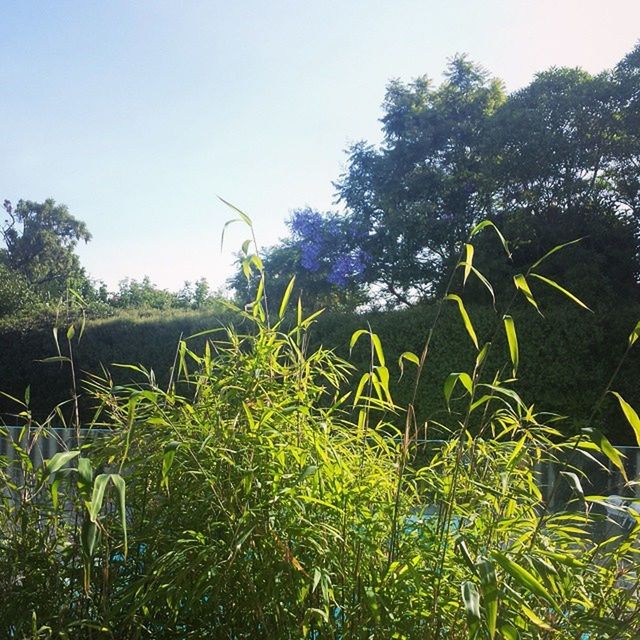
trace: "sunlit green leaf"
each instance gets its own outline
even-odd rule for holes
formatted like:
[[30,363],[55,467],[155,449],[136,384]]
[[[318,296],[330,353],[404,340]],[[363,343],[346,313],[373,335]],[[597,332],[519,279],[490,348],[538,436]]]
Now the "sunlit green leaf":
[[505,572],[509,574],[518,584],[537,596],[541,598],[553,606],[559,611],[560,609],[554,598],[540,580],[529,571],[504,554],[496,551],[493,551],[492,556]]
[[532,273],[531,276],[545,283],[560,292],[578,305],[586,310],[591,311],[591,309],[573,294],[564,288],[554,281],[548,278],[542,276],[538,274]]
[[371,338],[374,348],[376,354],[379,362],[381,366],[385,366],[385,358],[383,349],[381,341],[378,335],[374,333],[371,333]]
[[497,584],[495,569],[491,560],[487,558],[483,558],[477,564],[478,572],[480,576],[480,582],[485,619],[490,638],[492,640],[495,638],[498,614],[498,598],[499,594]]
[[98,514],[102,507],[105,491],[110,478],[110,474],[100,474],[94,479],[93,490],[89,510],[90,519],[93,523],[97,521]]
[[353,350],[354,347],[358,341],[361,336],[369,333],[367,330],[363,329],[359,329],[354,332],[351,337],[349,345],[350,351]]
[[616,397],[627,420],[634,432],[638,446],[640,447],[640,418],[632,406],[625,401],[619,393],[612,391],[611,393]]
[[472,266],[473,262],[474,248],[472,244],[466,243],[465,246],[465,256],[464,271],[463,284],[465,284],[471,271]]
[[218,196],[219,200],[223,202],[223,203],[234,211],[239,215],[241,221],[243,221],[248,227],[252,228],[253,225],[250,217],[234,205],[222,198],[222,197]]
[[584,499],[585,494],[580,480],[575,472],[565,471],[561,471],[560,474],[567,478],[567,479],[576,493],[583,499]]
[[465,328],[473,343],[477,350],[479,349],[478,340],[474,329],[469,316],[462,300],[460,297],[454,294],[448,294],[445,299],[453,301],[458,305],[459,311],[464,323]]
[[540,618],[531,608],[524,604],[522,604],[520,609],[525,616],[535,625],[541,629],[553,633],[554,631],[553,627]]
[[514,320],[510,315],[504,315],[503,320],[508,343],[510,356],[513,367],[513,375],[516,376],[519,363],[519,349]]
[[629,346],[633,346],[640,336],[640,321],[638,321],[638,322],[629,336],[628,343],[629,341]]
[[126,511],[126,487],[125,480],[118,474],[111,474],[111,479],[117,492],[121,523],[123,534],[123,553],[126,560],[128,550],[127,532]]
[[398,364],[401,372],[400,378],[402,378],[404,371],[404,359],[414,364],[418,367],[420,366],[420,360],[418,356],[412,352],[406,351],[401,354],[398,360]]
[[528,302],[542,315],[537,303],[534,298],[525,276],[521,274],[518,274],[513,277],[513,280],[517,289],[522,292]]
[[69,462],[80,454],[80,451],[76,450],[74,451],[70,451],[57,453],[49,459],[44,462],[44,473],[45,477],[55,473]]
[[474,266],[470,265],[466,261],[461,263],[461,266],[464,266],[465,268],[469,267],[469,271],[473,273],[488,291],[490,295],[492,300],[492,304],[495,309],[495,293],[493,288],[491,284],[485,276]]
[[282,299],[279,309],[278,317],[282,319],[285,313],[293,288],[295,284],[295,276],[293,276],[289,282]]
[[508,247],[508,243],[498,228],[493,222],[488,220],[484,220],[478,224],[474,227],[470,234],[470,238],[474,236],[481,231],[486,228],[492,228],[498,237],[502,245],[505,252],[510,259],[511,257],[511,253]]
[[624,479],[628,481],[626,471],[623,462],[623,454],[617,451],[610,442],[601,432],[594,428],[589,427],[582,430],[584,433],[590,436],[592,442],[597,448],[601,452],[609,459],[620,472]]
[[567,247],[580,242],[585,239],[582,237],[556,246],[547,252],[530,267],[529,271],[532,271],[543,262],[548,258],[557,252]]
[[446,378],[443,391],[447,407],[450,405],[450,399],[457,382],[461,383],[469,394],[472,394],[473,390],[473,383],[471,378],[468,373],[462,372],[455,372],[457,373],[452,373]]

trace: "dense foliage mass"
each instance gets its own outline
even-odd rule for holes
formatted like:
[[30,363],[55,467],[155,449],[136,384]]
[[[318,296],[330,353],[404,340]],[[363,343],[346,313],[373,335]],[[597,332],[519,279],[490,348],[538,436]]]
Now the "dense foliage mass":
[[[128,279],[113,293],[87,280],[73,248],[90,237],[85,225],[54,201],[5,203],[4,248],[0,250],[0,299],[4,376],[18,386],[28,377],[34,385],[4,393],[14,428],[3,428],[0,471],[0,635],[12,640],[110,638],[133,640],[241,639],[634,640],[640,635],[640,519],[631,502],[637,485],[608,436],[640,444],[640,418],[637,413],[638,271],[639,46],[611,72],[593,77],[579,70],[551,69],[513,96],[464,58],[454,58],[440,88],[425,79],[390,85],[385,102],[384,141],[379,148],[357,143],[337,187],[347,213],[296,212],[291,219],[292,236],[261,259],[252,240],[243,244],[236,286],[238,307],[229,303],[212,328],[204,311],[222,307],[203,279],[175,294]],[[389,305],[413,307],[392,313],[330,317],[320,323],[318,306],[325,303],[348,310]],[[608,503],[581,467],[584,460],[608,474],[620,497]],[[45,416],[36,398],[63,381],[69,398]],[[100,368],[113,360],[128,363],[137,352],[144,361],[166,362],[166,377],[139,363]],[[169,353],[178,325],[195,334]],[[599,428],[615,408],[621,419],[607,435]],[[41,358],[51,375],[35,377],[30,366]],[[576,303],[573,311],[559,310],[553,296]],[[555,480],[545,485],[540,469],[553,469]],[[27,313],[37,332],[20,331]],[[162,325],[154,321],[151,310],[166,312]],[[496,222],[516,240],[509,247]],[[87,323],[87,316],[116,316]],[[53,335],[39,328],[54,321]],[[56,440],[57,454],[43,453]]]
[[[299,279],[299,288],[310,305],[339,302],[347,307],[362,304],[363,295],[372,306],[410,305],[441,292],[471,227],[484,219],[495,221],[512,240],[513,262],[507,271],[515,275],[552,246],[584,236],[585,240],[574,254],[555,264],[554,277],[574,282],[579,295],[597,294],[604,306],[631,297],[638,300],[640,222],[640,45],[611,70],[594,76],[580,69],[554,68],[538,74],[529,86],[507,96],[501,83],[461,55],[452,60],[439,87],[425,76],[407,84],[396,80],[389,84],[383,106],[383,141],[378,147],[362,141],[350,147],[346,170],[336,183],[338,199],[345,206],[342,214],[302,210],[294,213],[290,220],[291,236],[268,252],[265,262],[270,273],[279,273],[284,284],[294,273]],[[482,272],[489,276],[505,273],[505,267],[485,250]],[[240,273],[232,282],[241,295],[247,295]]]
[[51,324],[51,319],[80,304],[84,312],[93,317],[107,317],[117,315],[123,310],[166,310],[170,309],[197,310],[218,308],[222,294],[211,290],[206,279],[202,278],[193,283],[187,281],[179,291],[173,292],[158,287],[146,276],[140,281],[128,278],[119,283],[117,291],[109,291],[104,283],[90,281],[74,249],[80,240],[87,242],[92,238],[85,224],[73,216],[65,205],[58,204],[51,198],[42,203],[20,200],[15,207],[8,200],[4,201],[5,220],[0,230],[0,239],[5,247],[0,246],[0,329]]
[[[556,428],[569,435],[586,422],[597,398],[622,354],[628,329],[640,316],[640,304],[624,304],[608,310],[600,309],[594,314],[569,306],[557,294],[541,307],[545,317],[529,313],[522,303],[514,305],[511,313],[517,322],[523,358],[515,388],[526,397],[535,398],[538,406],[569,417]],[[111,318],[86,320],[82,339],[74,351],[81,389],[90,373],[109,365],[115,384],[128,384],[136,377],[128,368],[112,367],[113,363],[141,363],[154,371],[160,386],[166,388],[179,339],[217,327],[234,325],[241,333],[248,329],[237,315],[227,309],[215,309],[196,312],[162,310],[153,312],[128,311]],[[354,331],[369,325],[383,342],[391,375],[390,387],[394,397],[404,406],[413,392],[401,380],[398,359],[406,351],[419,352],[437,311],[437,304],[431,303],[407,309],[359,314],[324,311],[307,334],[310,348],[325,347],[362,369],[368,367],[368,349],[358,344],[349,355],[349,340]],[[27,387],[31,389],[31,409],[35,418],[44,419],[52,407],[69,398],[70,385],[62,364],[48,359],[57,354],[52,327],[56,320],[38,319],[38,326],[17,327],[0,333],[0,389],[21,399]],[[446,411],[441,389],[449,372],[473,361],[473,346],[468,343],[464,326],[452,305],[441,312],[443,330],[436,334],[428,373],[420,382],[414,410],[420,420]],[[615,444],[629,444],[632,437],[610,399],[601,408],[595,420],[599,427]],[[640,360],[633,358],[626,361],[619,375],[619,389],[634,406],[640,405]],[[468,311],[480,339],[488,339],[494,332],[495,312],[489,305],[467,304]],[[509,355],[504,335],[497,335],[490,357],[491,366],[497,366]],[[79,396],[83,422],[91,421],[96,403],[83,391]],[[11,424],[14,409],[12,401],[0,396],[0,411]],[[58,334],[64,343],[68,317],[64,314],[57,319]],[[192,341],[194,350],[203,350],[205,335]],[[67,417],[71,409],[67,404],[62,411]]]
[[[99,409],[84,433],[74,410],[69,425],[77,443],[39,464],[37,454],[59,410],[47,421],[34,423],[27,398],[16,403],[22,428],[1,463],[0,630],[6,638],[108,638],[135,639],[240,638],[369,639],[635,639],[640,632],[638,516],[623,496],[615,509],[623,519],[607,518],[604,497],[590,494],[590,478],[580,471],[581,458],[613,470],[622,495],[632,491],[622,457],[589,421],[577,435],[562,439],[556,415],[538,411],[513,389],[522,364],[518,324],[509,313],[494,315],[494,337],[504,332],[509,359],[497,365],[491,363],[492,341],[482,341],[461,297],[444,291],[421,353],[402,353],[403,383],[413,390],[403,407],[392,398],[386,355],[378,333],[360,328],[350,339],[351,347],[367,346],[369,365],[354,376],[354,366],[325,348],[309,349],[307,334],[318,313],[305,317],[300,303],[286,322],[292,282],[274,314],[265,306],[264,272],[255,260],[261,283],[250,311],[235,310],[246,329],[214,328],[198,353],[187,340],[180,343],[169,384],[161,389],[154,373],[140,366],[128,365],[140,377],[135,385],[115,385],[109,376],[92,377],[91,390]],[[473,354],[472,361],[448,373],[442,389],[447,411],[426,421],[416,419],[415,405],[421,376],[428,372],[448,305],[454,306]],[[549,508],[559,485],[541,487],[536,469],[553,462],[568,482],[570,500],[560,512]],[[618,392],[616,370],[595,405],[610,395],[616,400],[640,445],[640,417]],[[75,390],[73,347],[82,326],[70,324],[58,360],[70,366],[71,384]],[[531,307],[538,305],[525,284],[537,274],[532,268],[514,284]],[[622,365],[640,338],[639,322],[627,339]],[[432,440],[434,433],[448,435],[447,443]],[[468,274],[469,257],[456,267]]]

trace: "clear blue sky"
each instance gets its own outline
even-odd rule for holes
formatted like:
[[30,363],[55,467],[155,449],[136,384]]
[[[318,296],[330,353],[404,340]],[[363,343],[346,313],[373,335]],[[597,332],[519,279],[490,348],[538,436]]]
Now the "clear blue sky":
[[215,197],[220,194],[252,215],[261,244],[270,245],[286,232],[284,222],[292,208],[309,205],[324,209],[332,207],[334,181],[342,170],[347,144],[360,139],[379,140],[380,105],[387,81],[394,76],[407,80],[425,73],[439,80],[448,57],[465,51],[513,90],[528,83],[535,72],[553,66],[582,66],[593,73],[612,66],[640,39],[640,2],[636,0],[313,0],[207,0],[2,0],[0,7],[0,130],[3,150],[0,162],[0,198],[41,200],[49,196],[68,205],[72,213],[87,223],[95,239],[79,252],[90,275],[114,287],[121,278],[148,275],[159,285],[176,289],[185,281],[204,276],[217,286],[231,273],[232,254],[246,235],[239,227],[229,234],[224,253],[220,253],[220,232],[230,213]]

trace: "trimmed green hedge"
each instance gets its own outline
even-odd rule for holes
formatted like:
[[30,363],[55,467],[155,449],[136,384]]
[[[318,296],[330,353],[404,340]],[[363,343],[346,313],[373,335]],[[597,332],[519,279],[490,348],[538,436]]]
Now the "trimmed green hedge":
[[[586,423],[625,350],[629,333],[640,317],[640,305],[632,305],[596,315],[565,304],[544,309],[544,318],[521,306],[513,310],[520,347],[520,366],[515,387],[527,404],[535,403],[536,409],[571,416],[571,421],[558,428],[571,431]],[[434,316],[433,306],[357,317],[327,316],[317,325],[315,337],[325,345],[336,345],[341,355],[348,355],[348,344],[351,333],[369,323],[382,340],[393,379],[399,378],[398,357],[404,350],[420,354]],[[445,308],[433,337],[423,378],[418,390],[416,406],[418,417],[436,419],[444,414],[443,384],[451,371],[472,371],[475,352],[455,306],[451,304]],[[492,348],[485,367],[485,377],[490,377],[510,360],[500,318],[489,308],[479,305],[468,310],[481,343],[492,338]],[[607,398],[592,423],[617,442],[631,444],[630,430],[612,398]],[[634,406],[640,407],[640,349],[635,349],[628,357],[613,386]],[[394,385],[394,399],[402,405],[409,401],[414,386],[403,381]],[[361,368],[366,369],[369,357],[365,347],[358,345],[351,360]],[[405,363],[405,376],[413,382],[413,366]],[[508,366],[504,371],[503,378],[511,374]]]
[[[586,422],[625,349],[628,335],[640,316],[640,305],[630,305],[594,315],[565,303],[544,309],[544,319],[528,308],[517,308],[513,310],[520,346],[519,381],[514,385],[528,404],[535,403],[536,408],[572,416],[562,429],[569,431]],[[75,349],[79,371],[99,373],[102,365],[108,366],[116,382],[131,382],[136,378],[132,371],[109,366],[113,363],[140,363],[154,370],[160,383],[166,384],[179,338],[221,326],[231,321],[231,316],[192,312],[143,316],[125,316],[88,322],[84,336]],[[404,377],[398,385],[398,356],[406,350],[420,354],[435,312],[434,306],[426,305],[412,309],[357,315],[326,313],[319,318],[312,333],[312,342],[333,348],[342,356],[349,357],[349,341],[353,332],[369,324],[382,340],[398,404],[405,405],[412,393],[415,367],[407,362]],[[28,384],[31,388],[31,407],[40,418],[56,404],[70,397],[70,376],[66,364],[38,362],[56,353],[51,327],[23,332],[13,330],[0,333],[0,389],[21,399]],[[442,389],[445,378],[452,371],[470,371],[474,360],[474,351],[455,306],[447,303],[435,332],[416,403],[418,418],[438,420],[445,412]],[[487,306],[469,306],[469,312],[481,342],[493,336],[493,345],[485,370],[489,377],[508,361],[505,341],[499,317]],[[613,385],[634,407],[640,407],[640,349],[634,349]],[[629,430],[611,399],[606,399],[594,423],[618,443],[630,443]],[[360,371],[368,368],[369,352],[362,339],[350,357]],[[5,414],[15,411],[15,404],[5,398],[0,401],[0,411]],[[82,405],[86,419],[90,409],[86,402]]]

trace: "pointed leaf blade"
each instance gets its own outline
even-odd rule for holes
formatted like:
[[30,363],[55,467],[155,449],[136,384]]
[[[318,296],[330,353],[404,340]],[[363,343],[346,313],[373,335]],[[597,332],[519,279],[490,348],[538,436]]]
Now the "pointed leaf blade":
[[515,324],[513,318],[509,315],[504,315],[503,319],[510,355],[513,367],[513,375],[516,376],[519,363],[519,348]]
[[545,283],[549,286],[555,289],[560,292],[571,300],[579,306],[583,308],[588,311],[592,312],[592,310],[583,302],[573,294],[554,281],[538,274],[532,273],[531,276]]
[[450,300],[456,303],[463,321],[466,330],[473,343],[477,350],[479,350],[479,345],[477,336],[463,302],[461,298],[454,294],[450,294],[445,297],[446,300]]
[[640,418],[632,406],[625,401],[619,393],[612,391],[611,393],[616,397],[626,418],[633,430],[639,447],[640,447]]

